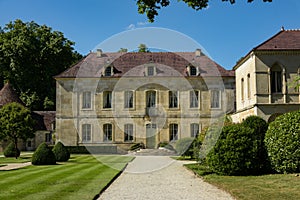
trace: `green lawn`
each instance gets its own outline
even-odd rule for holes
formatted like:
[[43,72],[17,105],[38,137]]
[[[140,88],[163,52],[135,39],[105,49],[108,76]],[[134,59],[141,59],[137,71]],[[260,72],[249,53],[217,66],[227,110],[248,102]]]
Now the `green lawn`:
[[205,181],[214,185],[230,193],[234,197],[238,200],[296,200],[300,199],[300,178],[294,174],[277,174],[257,176],[220,176],[212,173],[207,167],[196,164],[190,164],[185,166],[199,174]]
[[53,200],[58,199],[91,199],[101,191],[119,172],[129,162],[133,159],[133,157],[119,156],[97,156],[97,159],[90,155],[72,155],[71,159],[67,162],[55,165],[39,166],[29,166],[21,169],[8,171],[0,171],[0,200],[23,199],[38,200],[42,199],[44,200],[49,199]]

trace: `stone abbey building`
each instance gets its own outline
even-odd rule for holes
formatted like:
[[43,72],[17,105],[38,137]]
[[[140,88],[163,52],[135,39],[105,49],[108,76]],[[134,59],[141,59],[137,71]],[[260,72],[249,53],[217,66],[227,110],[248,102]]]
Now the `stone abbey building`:
[[219,117],[234,110],[234,94],[235,82],[234,71],[226,70],[197,49],[195,52],[153,52],[143,53],[139,52],[123,53],[105,53],[100,50],[91,53],[75,65],[55,77],[57,83],[56,120],[56,138],[68,146],[114,146],[126,150],[134,143],[143,143],[146,148],[157,148],[160,142],[173,142],[181,138],[197,136],[202,129],[208,126]]

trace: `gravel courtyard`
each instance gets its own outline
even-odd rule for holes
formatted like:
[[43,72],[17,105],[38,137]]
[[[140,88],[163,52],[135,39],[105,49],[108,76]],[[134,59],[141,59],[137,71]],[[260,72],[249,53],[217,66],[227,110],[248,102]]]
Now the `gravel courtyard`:
[[127,167],[125,170],[115,182],[111,184],[109,188],[101,194],[98,200],[163,200],[168,199],[177,200],[229,200],[233,199],[229,194],[205,182],[200,178],[196,177],[192,172],[184,168],[183,165],[187,162],[181,161],[176,161],[166,156],[137,156]]

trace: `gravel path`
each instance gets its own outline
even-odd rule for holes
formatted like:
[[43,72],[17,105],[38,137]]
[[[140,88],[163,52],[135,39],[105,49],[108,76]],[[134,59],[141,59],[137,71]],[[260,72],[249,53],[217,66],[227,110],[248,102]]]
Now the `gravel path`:
[[114,183],[103,193],[101,195],[98,200],[164,200],[168,199],[177,200],[229,200],[234,199],[228,194],[205,182],[200,178],[196,177],[193,173],[182,166],[185,163],[181,161],[177,161],[165,156],[137,156],[133,162],[129,163],[126,169]]
[[5,166],[0,167],[0,171],[5,171],[17,169],[31,165],[31,162],[27,162],[23,163],[13,163],[5,164]]

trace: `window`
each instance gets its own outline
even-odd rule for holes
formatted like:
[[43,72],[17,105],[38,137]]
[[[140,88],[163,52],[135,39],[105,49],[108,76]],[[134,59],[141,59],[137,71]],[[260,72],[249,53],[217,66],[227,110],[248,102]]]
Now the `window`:
[[87,109],[91,108],[91,92],[83,92],[82,97],[82,107],[83,109]]
[[103,92],[103,108],[112,108],[112,92],[110,91],[107,91]]
[[33,141],[29,140],[27,142],[27,147],[30,147],[28,148],[32,147],[32,142]]
[[193,124],[190,124],[191,137],[197,137],[199,134],[199,124],[195,123],[191,123]]
[[271,72],[271,92],[274,93],[281,93],[282,91],[282,71],[280,66],[276,65],[272,67]]
[[112,66],[111,68],[110,66],[106,68],[105,71],[105,76],[107,77],[112,76]]
[[87,142],[91,141],[91,124],[83,124],[82,127],[82,140],[83,142]]
[[51,142],[52,138],[52,134],[50,133],[46,133],[45,136],[45,142],[47,143]]
[[133,108],[133,91],[125,91],[124,94],[124,107],[127,108]]
[[250,86],[250,74],[248,74],[247,77],[247,96],[249,100],[250,98],[251,93]]
[[147,75],[150,76],[154,76],[154,66],[148,66],[147,69]]
[[155,107],[156,105],[156,91],[147,91],[146,94],[146,102],[147,108]]
[[220,91],[218,90],[212,90],[211,93],[211,108],[220,108],[221,106],[221,100]]
[[124,129],[124,141],[133,141],[133,124],[125,124]]
[[178,124],[170,124],[169,126],[170,140],[170,141],[175,140],[179,139],[178,138]]
[[199,106],[199,91],[190,91],[190,108],[198,108]]
[[177,108],[178,106],[178,94],[177,96],[178,92],[176,91],[169,91],[169,108]]
[[241,82],[241,100],[244,101],[244,80],[242,77]]
[[106,141],[112,141],[112,124],[104,124],[103,127],[103,131],[104,135],[103,140]]
[[190,66],[190,76],[196,76],[197,75],[197,71],[196,67],[192,66]]

